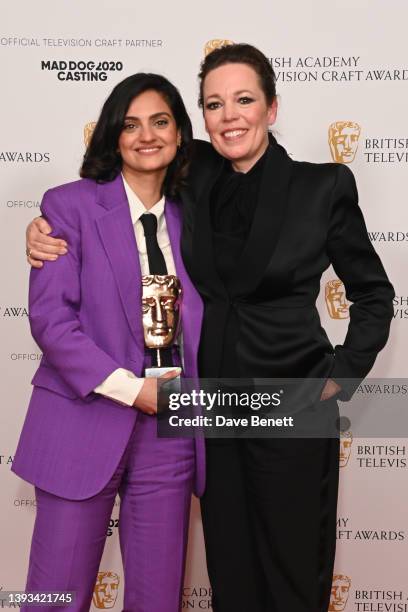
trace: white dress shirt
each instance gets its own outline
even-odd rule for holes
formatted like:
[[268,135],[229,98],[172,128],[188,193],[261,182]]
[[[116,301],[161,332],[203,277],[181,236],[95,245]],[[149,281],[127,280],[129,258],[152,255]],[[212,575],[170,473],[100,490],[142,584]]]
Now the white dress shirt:
[[[143,214],[150,213],[155,215],[158,223],[157,236],[158,243],[163,253],[167,268],[168,274],[176,275],[176,271],[164,213],[165,200],[164,196],[151,208],[148,211],[138,197],[128,184],[122,174],[122,178],[129,204],[132,222],[134,227],[142,275],[149,275],[149,267],[146,244],[143,227],[139,217]],[[144,379],[136,377],[131,371],[121,368],[116,370],[111,374],[99,385],[93,390],[96,392],[112,399],[126,405],[133,405],[136,398],[143,385]]]

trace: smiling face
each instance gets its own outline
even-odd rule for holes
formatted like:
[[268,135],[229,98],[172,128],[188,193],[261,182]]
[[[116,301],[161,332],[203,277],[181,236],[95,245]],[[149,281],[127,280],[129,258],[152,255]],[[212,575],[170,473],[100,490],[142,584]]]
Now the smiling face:
[[228,63],[210,71],[205,78],[203,86],[203,102],[205,125],[214,148],[224,157],[231,161],[234,169],[243,172],[247,172],[263,154],[268,144],[268,127],[276,121],[277,105],[276,99],[269,105],[260,84],[258,76],[253,68],[246,64],[234,63]]
[[148,90],[132,100],[127,111],[124,121],[124,126],[118,141],[118,148],[122,158],[122,171],[126,178],[127,174],[158,173],[164,177],[168,166],[173,160],[177,151],[177,147],[180,137],[172,111],[163,97],[156,90]]

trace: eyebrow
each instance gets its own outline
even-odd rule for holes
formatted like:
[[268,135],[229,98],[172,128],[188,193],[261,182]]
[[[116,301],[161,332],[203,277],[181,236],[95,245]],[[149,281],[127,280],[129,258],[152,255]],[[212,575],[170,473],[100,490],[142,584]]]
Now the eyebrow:
[[[149,119],[154,119],[164,115],[168,116],[170,119],[172,116],[172,115],[166,111],[162,111],[149,116]],[[124,120],[139,120],[139,117],[135,116],[131,116],[127,115],[128,116],[125,116]]]
[[[249,89],[245,89],[243,90],[235,91],[233,95],[237,96],[244,93],[248,93],[252,95],[256,95]],[[223,97],[219,94],[215,93],[214,94],[210,94],[206,97],[208,98],[213,97]]]

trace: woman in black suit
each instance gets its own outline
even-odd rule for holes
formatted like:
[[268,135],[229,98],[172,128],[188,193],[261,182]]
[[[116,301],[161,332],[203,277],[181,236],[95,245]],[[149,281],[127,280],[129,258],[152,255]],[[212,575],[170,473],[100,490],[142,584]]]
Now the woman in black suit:
[[[315,164],[293,161],[268,132],[276,117],[275,75],[266,57],[250,45],[232,45],[212,52],[203,62],[200,75],[200,103],[213,148],[200,142],[191,168],[189,189],[184,193],[185,223],[182,246],[185,264],[206,305],[200,351],[200,375],[209,378],[328,378],[322,393],[322,409],[335,415],[337,408],[334,395],[347,400],[360,379],[367,375],[388,336],[394,294],[381,263],[368,238],[352,173],[341,164]],[[209,574],[214,593],[213,609],[217,612],[327,612],[334,559],[338,472],[338,438],[312,438],[207,440],[207,485],[202,508]],[[323,329],[315,304],[320,288],[320,277],[330,264],[344,283],[351,305],[349,329],[344,344],[333,349]]]
[[[275,75],[266,57],[251,45],[233,45],[213,51],[203,62],[200,77],[200,103],[212,145],[198,141],[183,199],[184,205],[183,257],[190,275],[205,302],[205,312],[200,351],[201,376],[207,378],[318,378],[326,380],[321,396],[324,409],[335,415],[337,406],[334,397],[348,399],[361,378],[367,375],[388,337],[394,293],[380,261],[368,238],[352,173],[344,165],[295,162],[267,131],[276,119]],[[201,503],[209,574],[214,596],[214,612],[327,612],[334,559],[338,472],[338,439],[321,437],[313,439],[227,439],[207,441],[207,488]],[[351,302],[349,328],[344,344],[333,349],[320,323],[315,303],[320,287],[321,274],[332,264]],[[32,236],[28,247],[35,246],[36,234]]]

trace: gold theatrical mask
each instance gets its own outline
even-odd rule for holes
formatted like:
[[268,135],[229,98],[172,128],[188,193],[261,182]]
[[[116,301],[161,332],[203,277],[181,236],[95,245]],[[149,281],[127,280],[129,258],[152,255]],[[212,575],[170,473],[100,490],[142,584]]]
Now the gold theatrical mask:
[[342,282],[337,278],[326,283],[325,290],[325,298],[326,304],[330,317],[334,319],[345,319],[349,317],[349,306],[346,300],[345,288]]
[[90,122],[86,124],[85,123],[84,130],[84,135],[83,133],[85,147],[88,148],[91,139],[96,125],[96,122]]
[[213,51],[222,47],[232,45],[234,44],[234,42],[230,40],[226,39],[212,39],[205,44],[204,51],[204,55],[207,56]]
[[357,123],[349,121],[338,121],[333,123],[329,127],[329,144],[333,161],[341,163],[350,163],[354,160],[358,146],[361,129]]
[[182,291],[179,279],[173,275],[146,275],[142,277],[142,317],[145,343],[146,347],[153,349],[167,348],[173,344],[177,336],[180,322],[180,311]]
[[351,580],[348,576],[342,575],[333,575],[332,587],[330,597],[329,612],[341,612],[345,610],[348,598],[351,585]]
[[100,609],[109,609],[114,607],[118,593],[119,582],[120,582],[118,574],[108,571],[110,572],[99,572],[98,574],[97,581],[94,588],[93,599],[94,606]]
[[350,431],[340,432],[340,441],[339,464],[340,467],[345,467],[348,463],[351,452],[351,448],[353,440],[352,432]]

